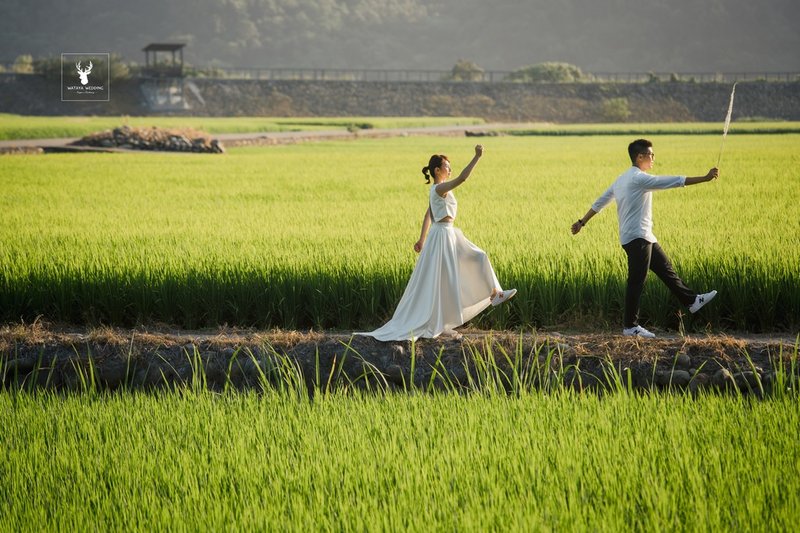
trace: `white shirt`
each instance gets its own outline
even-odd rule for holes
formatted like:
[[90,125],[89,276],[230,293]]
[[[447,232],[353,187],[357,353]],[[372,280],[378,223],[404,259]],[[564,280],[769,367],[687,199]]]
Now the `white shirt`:
[[686,176],[657,176],[646,173],[633,165],[629,170],[619,176],[616,180],[592,205],[592,209],[598,213],[615,198],[619,222],[619,235],[621,244],[624,245],[638,238],[642,238],[651,243],[656,243],[657,239],[652,231],[652,191],[655,190],[684,187]]

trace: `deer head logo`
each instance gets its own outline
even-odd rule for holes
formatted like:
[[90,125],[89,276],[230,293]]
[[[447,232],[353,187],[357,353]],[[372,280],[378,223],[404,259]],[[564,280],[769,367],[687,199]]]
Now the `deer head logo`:
[[81,69],[81,65],[80,60],[76,65],[77,71],[80,77],[80,81],[82,85],[88,85],[88,75],[91,71],[93,66],[91,60],[88,65],[88,66],[85,70]]

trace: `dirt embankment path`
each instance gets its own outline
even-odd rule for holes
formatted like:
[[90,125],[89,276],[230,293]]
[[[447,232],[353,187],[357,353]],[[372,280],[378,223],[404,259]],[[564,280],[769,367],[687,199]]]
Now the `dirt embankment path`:
[[[530,125],[525,123],[489,123],[473,125],[451,125],[420,127],[360,129],[352,131],[344,129],[240,133],[221,133],[210,135],[214,140],[219,142],[225,147],[278,145],[337,140],[355,140],[369,138],[384,138],[426,135],[445,136],[473,136],[496,135],[497,132],[523,128]],[[137,149],[114,147],[87,146],[76,144],[82,138],[21,139],[0,141],[0,154],[83,152],[143,152]]]
[[614,388],[621,385],[641,389],[729,390],[760,395],[776,386],[796,385],[800,371],[797,336],[789,335],[750,336],[714,335],[673,336],[647,340],[600,333],[567,334],[555,332],[516,333],[466,330],[459,338],[424,339],[417,342],[382,342],[349,333],[239,330],[181,331],[163,328],[112,329],[76,329],[13,325],[0,328],[0,377],[5,386],[33,389],[84,389],[89,381],[98,389],[153,389],[201,384],[213,390],[258,388],[269,382],[278,384],[301,380],[309,389],[341,386],[363,388],[401,389],[411,386],[454,390],[477,388],[489,378],[512,388],[515,382],[535,387],[564,386],[580,390]]

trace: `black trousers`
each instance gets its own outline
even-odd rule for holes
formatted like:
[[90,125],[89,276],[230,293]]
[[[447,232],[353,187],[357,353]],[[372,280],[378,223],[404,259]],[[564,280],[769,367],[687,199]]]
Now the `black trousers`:
[[651,243],[644,239],[638,238],[622,246],[628,257],[628,275],[625,299],[624,327],[629,328],[638,324],[639,306],[640,300],[648,270],[652,270],[667,286],[683,305],[688,306],[694,302],[697,293],[688,288],[678,275],[676,274],[670,261],[658,243]]

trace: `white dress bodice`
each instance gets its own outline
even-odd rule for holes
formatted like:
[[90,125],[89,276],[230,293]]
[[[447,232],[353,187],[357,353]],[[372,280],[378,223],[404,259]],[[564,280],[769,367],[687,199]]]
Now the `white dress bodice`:
[[457,212],[457,201],[452,191],[448,192],[445,197],[441,197],[436,191],[436,185],[434,184],[430,189],[430,204],[433,222],[437,222],[448,216],[454,220]]

